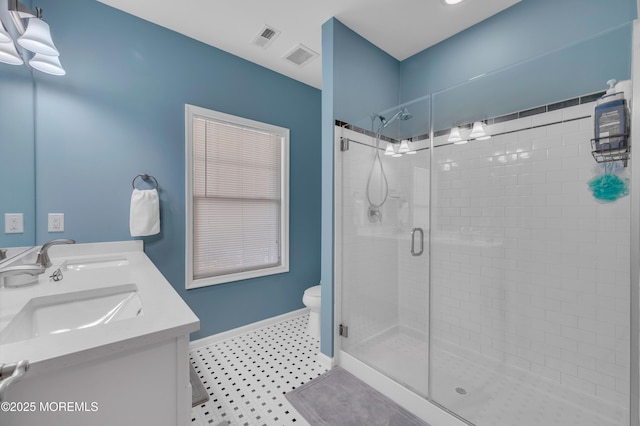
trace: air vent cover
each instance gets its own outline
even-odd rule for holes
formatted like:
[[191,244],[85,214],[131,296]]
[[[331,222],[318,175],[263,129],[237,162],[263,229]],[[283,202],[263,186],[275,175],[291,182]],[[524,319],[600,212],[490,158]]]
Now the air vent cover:
[[299,66],[304,66],[315,58],[319,56],[319,54],[312,50],[301,44],[299,44],[285,54],[283,58]]
[[265,25],[259,33],[253,38],[252,43],[257,46],[265,49],[278,37],[281,32],[275,28]]

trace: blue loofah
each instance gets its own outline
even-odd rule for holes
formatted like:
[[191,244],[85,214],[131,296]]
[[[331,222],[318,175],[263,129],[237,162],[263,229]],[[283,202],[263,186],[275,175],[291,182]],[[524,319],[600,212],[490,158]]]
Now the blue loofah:
[[604,202],[612,202],[629,194],[629,179],[622,179],[614,174],[605,174],[594,178],[588,182],[589,187],[597,200]]

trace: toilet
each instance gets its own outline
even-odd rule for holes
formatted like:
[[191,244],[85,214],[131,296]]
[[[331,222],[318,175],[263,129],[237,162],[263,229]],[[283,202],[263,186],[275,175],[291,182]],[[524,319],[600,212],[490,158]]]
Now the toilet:
[[302,301],[304,305],[310,309],[310,312],[307,330],[308,335],[313,338],[320,339],[320,319],[321,297],[321,285],[316,285],[305,290]]

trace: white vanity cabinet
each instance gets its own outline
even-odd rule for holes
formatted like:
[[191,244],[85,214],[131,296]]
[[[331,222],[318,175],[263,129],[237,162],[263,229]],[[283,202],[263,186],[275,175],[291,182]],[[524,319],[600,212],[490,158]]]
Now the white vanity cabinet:
[[[42,277],[43,282],[28,289],[0,289],[0,332],[11,327],[11,319],[23,317],[31,299],[38,297],[57,300],[76,291],[86,291],[90,288],[105,289],[113,285],[134,284],[143,307],[139,315],[114,322],[16,340],[0,341],[0,364],[27,359],[31,365],[20,381],[10,384],[0,407],[0,426],[86,426],[143,425],[166,426],[187,425],[191,423],[191,393],[188,351],[189,334],[199,328],[198,319],[145,255],[141,243],[137,242],[86,244],[52,250],[53,269],[72,259],[77,264],[91,265],[84,270],[63,271],[64,279],[55,284]],[[105,259],[110,271],[100,270],[99,259]],[[109,261],[113,256],[126,259],[126,263]]]

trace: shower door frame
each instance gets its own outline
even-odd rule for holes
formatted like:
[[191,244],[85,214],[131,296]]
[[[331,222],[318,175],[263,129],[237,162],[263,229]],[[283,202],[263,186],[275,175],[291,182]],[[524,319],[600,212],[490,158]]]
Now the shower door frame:
[[[640,284],[640,166],[634,167],[633,159],[629,162],[631,174],[630,206],[631,230],[630,240],[631,244],[630,251],[630,332],[630,425],[635,426],[640,426],[640,352],[639,348],[640,332],[640,292],[639,288]],[[631,146],[635,141],[640,144],[640,20],[636,19],[633,23],[631,70],[632,89],[631,112]],[[635,159],[640,162],[640,157]]]

